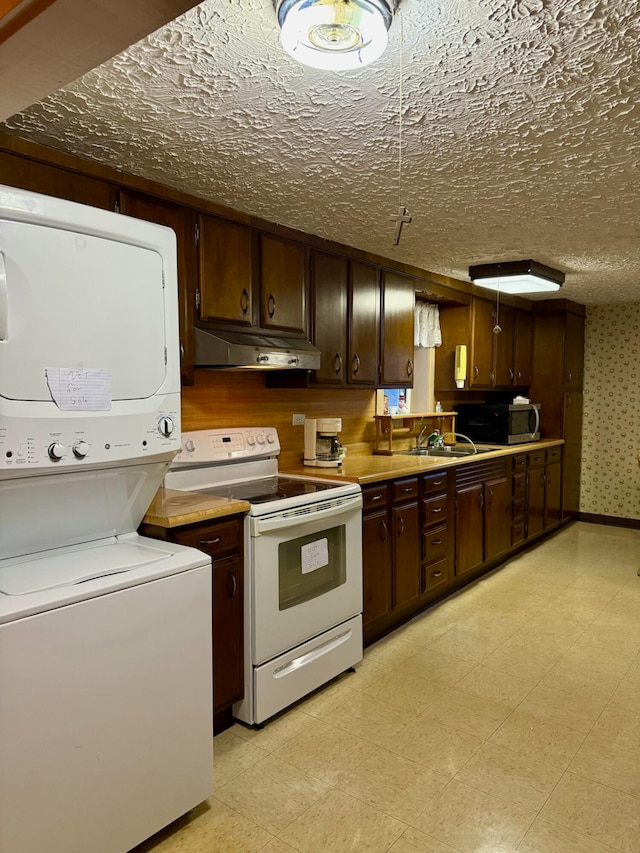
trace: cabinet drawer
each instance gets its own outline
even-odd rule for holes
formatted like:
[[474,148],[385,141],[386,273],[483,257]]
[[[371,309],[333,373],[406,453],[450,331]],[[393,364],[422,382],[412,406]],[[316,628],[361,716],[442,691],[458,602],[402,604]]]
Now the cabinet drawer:
[[524,541],[525,535],[525,526],[524,521],[512,524],[511,535],[511,541],[512,547]]
[[191,546],[204,551],[209,554],[214,555],[231,551],[236,551],[240,549],[241,541],[241,523],[235,520],[200,526],[194,529],[177,531],[174,540],[180,544]]
[[530,469],[533,468],[543,467],[545,463],[546,459],[546,454],[544,449],[539,451],[534,451],[527,454],[528,462],[528,466]]
[[512,494],[514,501],[520,499],[524,500],[526,492],[526,474],[522,473],[523,474],[517,474],[512,477]]
[[526,471],[527,465],[527,454],[518,454],[512,457],[512,471],[514,475]]
[[447,494],[436,497],[423,499],[423,527],[430,527],[436,524],[441,524],[447,520]]
[[517,499],[512,500],[512,517],[514,521],[520,519],[524,519],[525,511],[525,500],[524,496]]
[[423,533],[423,551],[424,561],[429,563],[446,556],[448,540],[447,529],[446,525],[426,533]]
[[448,561],[445,556],[437,561],[428,565],[422,567],[423,578],[422,576],[422,593],[427,593],[442,587],[446,587],[448,580]]
[[389,488],[387,483],[377,484],[378,485],[367,486],[362,488],[363,506],[364,511],[376,509],[381,506],[385,506],[388,501]]
[[446,492],[448,485],[448,473],[444,471],[439,472],[423,476],[422,480],[423,490],[423,494],[426,496]]
[[392,499],[394,503],[396,503],[418,497],[418,478],[414,477],[405,479],[392,482]]
[[557,462],[561,461],[562,455],[562,446],[555,446],[547,449],[547,453],[546,458],[547,463]]

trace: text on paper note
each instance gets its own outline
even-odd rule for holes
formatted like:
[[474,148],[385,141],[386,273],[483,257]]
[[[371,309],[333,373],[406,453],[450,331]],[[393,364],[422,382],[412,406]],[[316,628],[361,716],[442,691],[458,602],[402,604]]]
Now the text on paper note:
[[328,548],[328,542],[327,538],[323,538],[301,546],[301,570],[303,574],[311,572],[327,565],[329,561]]

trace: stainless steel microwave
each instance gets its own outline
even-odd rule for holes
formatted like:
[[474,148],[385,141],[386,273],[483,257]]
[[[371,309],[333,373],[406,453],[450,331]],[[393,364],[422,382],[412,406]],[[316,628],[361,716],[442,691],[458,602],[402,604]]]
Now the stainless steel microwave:
[[455,406],[457,412],[456,423],[456,431],[465,434],[475,442],[491,444],[504,444],[509,445],[536,441],[540,440],[540,404],[524,403],[513,404],[503,403],[489,404],[463,403]]

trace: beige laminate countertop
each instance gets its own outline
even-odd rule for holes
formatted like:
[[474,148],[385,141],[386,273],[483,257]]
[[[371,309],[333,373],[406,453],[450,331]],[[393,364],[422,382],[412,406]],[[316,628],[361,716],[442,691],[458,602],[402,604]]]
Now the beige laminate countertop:
[[[341,469],[310,467],[300,464],[281,470],[281,474],[311,476],[321,479],[354,482],[364,485],[398,477],[413,475],[439,469],[472,463],[479,459],[488,459],[560,445],[565,442],[560,439],[550,439],[515,446],[503,447],[480,455],[449,460],[441,457],[415,456],[396,454],[391,456],[362,455],[347,457]],[[249,511],[251,505],[245,501],[190,492],[167,489],[161,486],[143,518],[143,523],[170,528],[201,522]]]
[[450,460],[441,457],[415,456],[396,454],[392,456],[363,455],[347,456],[341,469],[312,467],[302,465],[290,466],[280,472],[284,474],[314,476],[323,479],[358,482],[362,485],[414,474],[424,473],[433,470],[468,464],[480,459],[485,460],[565,444],[563,439],[548,439],[529,443],[502,447],[476,456],[454,458]]
[[143,523],[155,525],[161,527],[172,528],[246,512],[250,509],[250,504],[245,501],[184,491],[172,490],[161,487],[156,494],[143,519]]

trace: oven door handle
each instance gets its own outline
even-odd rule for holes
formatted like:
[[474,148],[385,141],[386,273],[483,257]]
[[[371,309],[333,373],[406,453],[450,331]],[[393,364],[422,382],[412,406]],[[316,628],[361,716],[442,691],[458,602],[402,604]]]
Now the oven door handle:
[[362,499],[361,494],[342,499],[334,506],[324,509],[314,509],[310,507],[305,508],[304,512],[294,515],[292,510],[292,516],[283,513],[269,517],[252,517],[252,535],[256,536],[290,527],[303,525],[308,522],[321,520],[343,515],[348,512],[362,509]]

